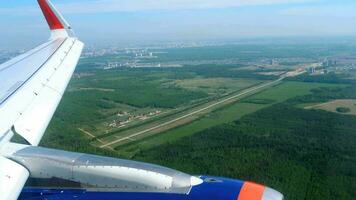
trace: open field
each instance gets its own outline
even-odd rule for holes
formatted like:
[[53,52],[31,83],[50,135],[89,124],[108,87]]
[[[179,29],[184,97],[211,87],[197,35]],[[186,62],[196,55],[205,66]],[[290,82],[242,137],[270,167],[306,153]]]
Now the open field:
[[[307,109],[319,109],[323,110],[337,113],[344,114],[356,115],[356,100],[354,99],[341,99],[339,100],[335,100],[328,102],[311,106],[305,107]],[[346,108],[350,110],[348,111],[343,113],[337,110],[339,108]]]
[[[208,113],[212,112],[222,106],[225,106],[233,103],[247,96],[260,92],[276,85],[280,83],[285,77],[281,76],[279,79],[252,87],[242,91],[235,94],[229,95],[220,99],[212,101],[202,105],[192,107],[186,112],[180,112],[176,115],[170,115],[169,118],[162,118],[152,122],[153,123],[145,123],[144,126],[136,126],[132,129],[126,129],[123,131],[118,131],[113,133],[109,133],[99,137],[106,144],[102,144],[102,142],[95,144],[103,148],[107,147],[112,148],[116,147],[117,150],[119,146],[129,143],[133,141],[140,140],[153,135],[187,124],[196,120]],[[210,123],[213,125],[216,123]],[[274,95],[270,94],[272,97]]]
[[[191,73],[191,69],[179,69],[178,71],[155,69],[124,69],[120,70],[96,70],[88,72],[82,71],[74,77],[61,103],[56,116],[65,120],[79,128],[85,129],[96,136],[100,136],[110,134],[154,120],[170,115],[195,105],[214,100],[216,98],[247,88],[264,81],[264,80],[240,78],[230,78],[224,77],[214,78],[202,76],[198,77]],[[200,70],[209,71],[209,67]]]
[[[79,64],[79,68],[71,82],[57,110],[53,121],[57,123],[56,128],[49,128],[49,132],[57,139],[51,141],[67,141],[68,134],[61,134],[63,130],[80,135],[83,143],[87,142],[95,146],[101,146],[131,134],[141,132],[177,118],[185,115],[183,119],[157,129],[157,133],[191,122],[216,109],[214,104],[224,99],[234,95],[245,89],[271,80],[272,76],[256,75],[256,71],[242,71],[231,73],[231,70],[241,67],[238,65],[223,65],[190,66],[177,69],[122,69],[104,70],[88,66],[91,62],[86,59]],[[89,58],[96,63],[105,63],[106,56],[102,58]],[[235,99],[229,99],[218,105],[223,106],[231,103]],[[193,115],[188,114],[192,111],[200,111]],[[132,140],[137,138],[128,138]]]
[[[83,68],[74,76],[54,117],[77,130],[85,130],[79,132],[95,146],[101,146],[131,134],[143,131],[150,128],[175,119],[180,116],[188,114],[192,110],[198,110],[215,103],[224,98],[228,98],[245,89],[267,81],[266,79],[251,78],[229,77],[214,75],[219,66],[219,72],[229,71],[236,67],[230,66],[221,66],[215,65],[213,66],[200,67],[194,68],[190,67],[179,69],[126,69],[104,70],[95,69],[87,71]],[[189,115],[182,120],[171,125],[173,126],[162,126],[156,130],[158,133],[195,120],[214,109],[204,109],[198,112],[199,115]],[[248,73],[244,71],[243,76],[253,77],[254,71]],[[90,137],[86,132],[92,134],[94,138]],[[203,75],[196,75],[203,71]],[[223,103],[230,103],[230,99],[229,101]]]
[[198,78],[188,79],[178,80],[174,82],[174,85],[190,90],[197,91],[203,91],[209,94],[220,94],[229,93],[247,88],[260,82],[263,82],[258,80],[250,79],[244,79],[222,78],[202,78],[196,77]]
[[[218,79],[204,78],[198,78],[199,86],[204,84],[207,86],[198,90],[208,94],[210,98],[202,99],[193,103],[181,106],[174,109],[166,109],[161,112],[162,109],[156,108],[155,112],[159,111],[160,113],[156,115],[143,118],[142,123],[130,123],[117,129],[110,130],[100,134],[100,138],[104,138],[105,136],[109,136],[114,135],[114,137],[120,136],[127,134],[122,130],[133,129],[127,133],[128,134],[134,131],[138,132],[156,125],[153,121],[158,121],[158,124],[168,121],[190,112],[190,110],[198,110],[205,105],[209,105],[211,103],[215,103],[215,101],[219,101],[218,98],[222,98],[223,99],[233,95],[246,88],[251,87],[260,83],[264,82],[252,79],[234,79],[222,78]],[[176,84],[176,82],[185,83],[190,83],[188,84],[194,83],[194,88],[197,84],[197,79],[182,79],[174,82],[170,82],[166,84]],[[224,80],[232,83],[225,85],[223,90],[218,89],[222,85]],[[195,91],[196,90],[190,87],[185,88],[180,85],[175,85],[172,87],[181,87],[187,90]],[[105,138],[105,140],[110,141],[113,139],[111,138]],[[146,108],[140,108],[141,113]],[[213,90],[216,90],[216,92],[208,92]],[[141,125],[143,127],[136,128]]]
[[[151,123],[146,123],[142,126],[135,126],[131,129],[126,127],[124,131],[117,131],[109,133],[99,136],[102,141],[106,141],[104,145],[102,142],[94,144],[102,148],[108,147],[111,149],[129,143],[133,141],[140,140],[153,135],[187,124],[196,120],[200,118],[206,114],[211,112],[222,107],[233,103],[246,97],[262,91],[279,84],[284,79],[289,76],[295,76],[301,73],[299,69],[294,71],[290,71],[290,73],[284,74],[284,73],[276,80],[264,83],[248,88],[244,90],[238,91],[226,96],[219,98],[214,99],[202,104],[197,105],[199,106],[194,105],[183,110],[168,116],[169,117],[163,117],[156,120]],[[204,80],[208,83],[211,79]],[[202,82],[200,79],[199,81],[200,85]],[[211,81],[215,86],[214,81]],[[256,102],[260,105],[262,103]]]
[[[184,125],[179,126],[169,131],[164,131],[160,134],[136,141],[130,141],[128,145],[119,146],[115,148],[121,154],[128,156],[132,156],[138,151],[151,148],[158,145],[168,143],[186,136],[192,135],[206,129],[229,122],[236,120],[248,114],[253,113],[260,109],[282,102],[294,97],[310,94],[311,90],[322,87],[341,87],[337,84],[310,83],[292,82],[284,82],[284,83],[246,98],[240,101],[231,103],[211,113],[207,114],[203,117],[192,121]],[[264,102],[260,103],[262,99]]]
[[226,96],[220,99],[213,100],[206,103],[195,106],[190,107],[183,112],[178,112],[177,114],[171,115],[167,118],[158,119],[152,123],[136,128],[132,130],[128,130],[123,132],[119,132],[115,134],[109,134],[108,133],[109,137],[103,139],[109,142],[105,144],[100,146],[101,148],[108,147],[113,147],[112,145],[118,146],[124,144],[133,140],[144,138],[181,125],[188,123],[197,119],[201,116],[210,112],[220,107],[234,102],[244,97],[268,88],[277,84],[279,84],[282,79],[281,77],[280,79],[255,86]]

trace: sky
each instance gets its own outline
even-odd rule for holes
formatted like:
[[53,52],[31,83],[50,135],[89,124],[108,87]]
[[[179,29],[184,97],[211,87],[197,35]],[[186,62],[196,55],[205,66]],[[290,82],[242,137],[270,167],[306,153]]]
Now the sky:
[[[344,36],[356,36],[356,0],[350,0],[52,0],[72,26],[78,37],[88,44],[126,44],[162,41],[230,40],[247,38],[272,37],[313,37]],[[42,42],[47,39],[49,34],[47,26],[35,0],[0,0],[0,25],[2,29],[0,33],[0,49],[28,47]]]

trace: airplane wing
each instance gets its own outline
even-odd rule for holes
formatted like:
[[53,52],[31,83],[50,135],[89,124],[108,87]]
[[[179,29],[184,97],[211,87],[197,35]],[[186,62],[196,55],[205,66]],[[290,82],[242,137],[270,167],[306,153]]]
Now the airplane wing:
[[[123,199],[130,200],[143,199],[147,200],[166,199],[195,199],[234,200],[238,199],[261,200],[283,200],[283,195],[276,191],[264,186],[248,182],[220,178],[189,175],[172,169],[150,164],[118,159],[37,147],[55,111],[80,57],[84,45],[74,35],[69,25],[48,0],[37,0],[50,27],[51,35],[49,41],[28,52],[0,65],[0,200],[16,200],[22,192],[21,199]],[[55,189],[43,188],[23,189],[28,177],[43,179],[49,179],[56,178],[80,184],[84,188],[61,188]],[[11,143],[11,138],[16,134],[21,135],[28,145]]]
[[[74,35],[69,25],[53,6],[49,0],[38,0],[39,5],[48,23],[51,33],[49,41],[1,65],[0,66],[0,130],[0,153],[3,146],[8,143],[15,133],[23,137],[27,142],[33,146],[38,145],[58,105],[78,62],[84,45]],[[17,198],[29,175],[29,171],[22,166],[0,155],[0,199],[4,199],[9,200]]]

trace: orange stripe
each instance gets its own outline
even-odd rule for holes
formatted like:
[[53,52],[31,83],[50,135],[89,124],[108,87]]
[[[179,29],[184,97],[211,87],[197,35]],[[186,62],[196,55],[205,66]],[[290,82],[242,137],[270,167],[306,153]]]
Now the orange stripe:
[[245,182],[242,188],[241,189],[239,196],[237,200],[261,200],[263,195],[264,189],[265,191],[265,186],[264,186],[257,184],[249,182]]

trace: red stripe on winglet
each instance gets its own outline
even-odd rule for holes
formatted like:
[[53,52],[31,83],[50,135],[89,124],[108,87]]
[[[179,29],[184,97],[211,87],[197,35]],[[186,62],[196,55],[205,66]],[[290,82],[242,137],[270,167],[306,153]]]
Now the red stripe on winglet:
[[64,27],[61,22],[53,11],[48,4],[46,0],[38,0],[38,2],[43,13],[51,30],[62,29],[64,29]]

